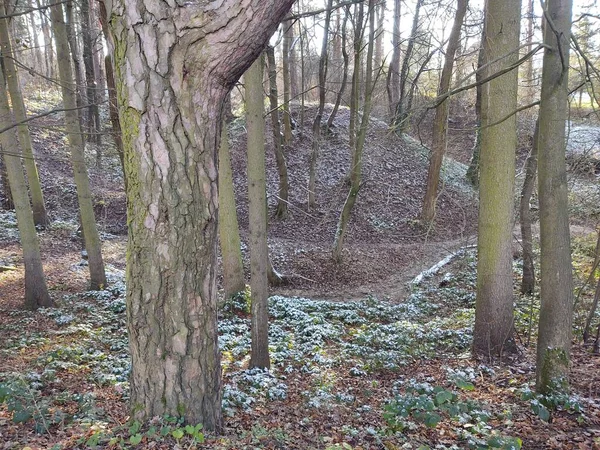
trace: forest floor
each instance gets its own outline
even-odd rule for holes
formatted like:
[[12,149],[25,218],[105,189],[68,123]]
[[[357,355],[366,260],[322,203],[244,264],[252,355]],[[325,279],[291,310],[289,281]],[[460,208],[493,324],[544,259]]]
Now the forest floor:
[[[45,118],[32,129],[51,225],[39,233],[48,285],[59,308],[30,312],[22,310],[23,268],[14,213],[0,210],[0,265],[11,269],[0,273],[0,396],[0,449],[43,448],[63,449],[102,446],[147,448],[361,448],[518,448],[522,440],[523,448],[600,448],[600,359],[577,341],[573,349],[572,396],[539,397],[530,393],[535,379],[535,317],[539,300],[515,293],[520,353],[503,363],[483,365],[469,357],[474,308],[475,258],[471,246],[476,243],[477,193],[463,180],[472,147],[474,119],[455,106],[435,226],[428,228],[417,220],[425,188],[427,152],[429,116],[414,129],[417,139],[390,134],[384,121],[372,120],[363,163],[363,183],[350,225],[342,262],[335,265],[330,255],[337,219],[347,191],[345,178],[349,165],[347,134],[348,110],[341,109],[333,133],[325,140],[319,161],[316,208],[307,208],[307,172],[314,107],[305,108],[305,127],[300,127],[300,108],[293,109],[297,125],[293,142],[286,150],[290,182],[290,217],[269,221],[269,251],[275,267],[286,276],[286,284],[273,290],[270,305],[273,370],[269,373],[248,370],[249,324],[244,296],[224,304],[220,324],[224,371],[224,430],[221,436],[206,435],[202,446],[200,433],[164,417],[143,426],[127,421],[127,374],[129,369],[124,311],[124,278],[126,235],[126,211],[121,171],[111,142],[103,146],[102,167],[96,167],[96,155],[90,145],[88,163],[110,286],[100,293],[86,292],[87,268],[80,256],[76,193],[59,116]],[[599,206],[593,177],[573,175],[571,196],[574,221],[579,227],[573,243],[577,281],[581,286],[593,262],[595,235],[591,233]],[[242,239],[246,242],[248,221],[245,164],[245,131],[242,119],[231,123],[232,161]],[[276,209],[277,173],[268,134],[267,174],[270,212]],[[461,248],[465,248],[440,273],[417,284],[408,283],[418,274]],[[28,104],[31,113],[41,112],[58,99],[42,91],[32,92]],[[519,163],[523,162],[531,137],[532,121],[521,118]],[[593,294],[593,286],[584,288],[576,323],[580,325]],[[515,245],[515,285],[520,277],[519,247]]]

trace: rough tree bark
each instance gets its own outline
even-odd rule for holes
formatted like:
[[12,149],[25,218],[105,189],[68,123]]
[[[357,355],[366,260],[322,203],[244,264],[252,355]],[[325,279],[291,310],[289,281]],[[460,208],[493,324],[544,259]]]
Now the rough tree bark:
[[[45,227],[48,223],[48,218],[46,212],[42,190],[33,150],[29,129],[25,123],[21,123],[18,127],[19,142],[23,152],[24,165],[26,170],[31,198],[31,204],[33,211],[33,218],[35,225]],[[14,56],[9,29],[8,19],[0,19],[0,44],[3,57],[3,67],[5,74],[15,119],[17,123],[23,122],[26,118],[26,110],[21,91],[18,75],[13,58]],[[6,15],[4,5],[0,2],[0,15]]]
[[129,235],[127,269],[127,303],[129,337],[132,357],[131,402],[133,417],[139,420],[167,414],[182,417],[189,423],[203,423],[206,429],[219,429],[221,424],[221,372],[217,338],[216,284],[217,150],[221,126],[221,111],[224,98],[241,75],[260,53],[294,0],[225,0],[221,2],[186,2],[168,5],[154,0],[129,1],[119,0],[112,3],[109,13],[115,46],[115,66],[127,170]]
[[219,163],[219,181],[218,188],[219,208],[218,213],[219,221],[218,226],[222,260],[224,297],[228,299],[245,289],[245,282],[238,221],[229,148],[227,128],[227,122],[223,119],[221,138],[218,157]]
[[[516,115],[513,114],[517,106],[518,69],[509,72],[483,85],[483,99],[484,119],[482,133],[480,179],[480,198],[478,230],[477,294],[473,347],[474,354],[488,359],[516,350],[513,338],[513,286],[512,253],[513,200],[515,171],[516,133]],[[486,32],[484,45],[485,59],[491,63],[486,72],[492,74],[514,63],[518,58],[521,0],[506,0],[502,2],[488,2],[486,6]],[[500,123],[495,123],[511,114],[510,118]]]
[[251,276],[251,351],[250,367],[270,368],[268,344],[268,280],[267,276],[268,264],[267,224],[266,181],[265,156],[265,133],[263,77],[263,60],[261,56],[253,63],[244,76],[246,98],[247,120],[247,159],[249,214],[249,237]]
[[90,275],[90,286],[92,290],[99,290],[106,286],[106,279],[101,251],[101,243],[97,229],[93,207],[88,175],[84,157],[84,145],[81,133],[76,106],[75,92],[71,67],[68,41],[62,4],[59,4],[50,8],[52,27],[56,41],[57,57],[62,94],[65,110],[65,121],[68,141],[71,153],[71,159],[77,191],[81,222],[85,238],[85,246],[88,256]]
[[289,189],[287,167],[284,153],[283,140],[280,123],[279,116],[277,81],[277,71],[274,47],[267,45],[266,53],[268,64],[270,112],[273,134],[273,143],[279,178],[279,186],[277,203],[277,207],[275,215],[278,218],[283,219],[287,217],[288,213],[288,193]]
[[[48,307],[55,305],[48,293],[41,260],[38,237],[36,231],[21,162],[20,148],[17,141],[15,130],[11,129],[0,135],[0,144],[4,152],[3,157],[14,203],[23,254],[25,270],[25,308],[34,310],[41,306]],[[14,123],[11,113],[5,89],[0,89],[0,123],[3,127]],[[0,87],[5,85],[4,75],[0,69]]]
[[[441,168],[447,145],[447,134],[450,100],[446,99],[436,107],[433,129],[433,140],[429,164],[427,179],[427,186],[422,208],[421,219],[426,222],[432,222],[434,218],[438,192],[438,188]],[[460,42],[460,32],[467,9],[468,4],[468,0],[457,0],[457,9],[452,29],[449,38],[438,91],[438,95],[443,95],[447,93],[450,87],[454,62],[454,58]]]
[[565,157],[566,142],[565,126],[568,115],[568,80],[572,0],[548,0],[545,4],[544,50],[541,99],[539,117],[539,145],[538,190],[540,213],[540,249],[541,253],[540,276],[541,302],[537,350],[536,387],[538,392],[547,393],[555,389],[564,389],[568,383],[568,376],[572,330],[573,288],[568,209],[567,179]]
[[321,123],[324,109],[326,92],[326,85],[328,62],[328,40],[333,0],[327,0],[327,8],[324,25],[323,36],[319,65],[319,104],[317,109],[317,113],[313,122],[312,129],[313,134],[312,149],[310,156],[309,167],[308,204],[309,208],[313,208],[316,203],[317,162],[320,151],[321,139]]

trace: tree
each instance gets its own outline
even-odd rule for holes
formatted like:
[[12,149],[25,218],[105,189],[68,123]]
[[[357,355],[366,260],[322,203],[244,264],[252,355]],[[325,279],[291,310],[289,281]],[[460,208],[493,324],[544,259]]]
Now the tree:
[[386,83],[390,115],[393,118],[395,114],[397,105],[400,97],[399,91],[400,85],[400,54],[401,50],[400,45],[400,32],[401,10],[401,0],[394,0],[393,26],[392,37],[392,54],[389,65]]
[[101,244],[96,225],[88,176],[84,158],[84,144],[82,138],[76,106],[75,92],[71,67],[68,41],[62,4],[50,7],[52,26],[56,43],[58,67],[65,114],[67,137],[71,153],[71,159],[77,191],[81,223],[85,238],[85,247],[87,251],[90,271],[90,289],[99,290],[106,286],[106,278],[101,251]]
[[91,12],[90,0],[81,0],[81,19],[82,23],[81,30],[83,53],[83,61],[85,70],[86,90],[87,107],[86,124],[86,130],[88,133],[88,142],[92,142],[96,144],[97,165],[100,166],[101,162],[100,118],[97,97],[97,77],[96,68],[94,64],[94,46],[92,37]]
[[226,299],[245,289],[244,269],[242,259],[238,221],[235,201],[234,190],[227,129],[227,122],[223,120],[222,130],[218,156],[219,166],[219,184],[218,188],[219,202],[219,238],[222,258],[224,295]]
[[181,416],[187,423],[203,423],[206,429],[219,429],[221,424],[221,367],[217,340],[216,261],[218,199],[216,162],[223,101],[235,82],[258,56],[293,2],[289,0],[233,0],[225,2],[185,2],[169,6],[150,0],[135,2],[120,0],[112,3],[112,10],[108,11],[115,47],[115,68],[126,159],[129,231],[127,267],[127,294],[128,326],[132,358],[131,399],[133,417],[138,420],[165,415]]
[[[342,76],[339,89],[336,98],[335,103],[329,116],[326,125],[326,131],[328,132],[332,129],[334,120],[341,104],[343,95],[347,86],[349,63],[349,55],[346,47],[347,35],[346,31],[349,14],[349,7],[344,8],[344,18],[341,27],[341,38],[339,44],[339,51],[342,56],[343,61]],[[337,11],[339,19],[339,8]]]
[[268,283],[267,274],[268,258],[267,235],[266,169],[265,168],[265,136],[263,76],[263,60],[261,56],[253,63],[244,76],[246,97],[247,121],[248,136],[247,141],[247,159],[249,212],[251,284],[251,352],[250,367],[270,368],[268,345]]
[[[426,192],[423,203],[421,218],[426,222],[431,222],[434,218],[439,184],[440,172],[447,144],[447,130],[450,100],[446,98],[436,108],[433,129],[433,140],[428,171]],[[450,83],[454,64],[454,58],[460,42],[460,30],[467,10],[468,0],[457,0],[457,9],[453,25],[446,50],[445,59],[438,90],[438,95],[443,95],[447,93],[450,87]]]
[[291,48],[293,40],[293,21],[284,21],[282,25],[283,27],[282,52],[282,64],[284,96],[283,103],[284,142],[286,145],[292,142],[292,129],[290,109],[291,92],[292,86],[291,80],[292,76],[292,71],[296,69],[291,66]]
[[269,91],[270,111],[273,135],[273,143],[279,178],[279,187],[277,201],[277,208],[275,214],[276,217],[282,219],[286,218],[288,214],[288,206],[289,200],[288,196],[289,188],[288,176],[283,144],[283,139],[279,117],[278,95],[277,84],[277,72],[274,47],[267,45],[266,53],[268,64]]
[[[480,165],[480,177],[476,312],[473,343],[473,353],[489,358],[514,351],[513,330],[513,285],[512,252],[513,199],[515,171],[516,133],[516,117],[518,77],[518,69],[514,69],[493,79],[483,86],[482,111],[482,127]],[[500,2],[491,1],[486,3],[484,54],[487,65],[486,74],[493,74],[513,64],[518,58],[521,0],[507,0]]]
[[[20,160],[21,156],[19,147],[14,129],[10,129],[0,134],[0,144],[2,148],[4,161],[14,203],[23,254],[25,270],[25,308],[34,310],[41,306],[48,307],[55,305],[48,293],[41,260],[38,237],[35,228],[32,211],[27,192],[27,187]],[[0,89],[0,123],[4,127],[14,123],[12,117],[5,89]],[[5,82],[2,70],[0,70],[0,86],[4,86]]]
[[[3,62],[3,67],[16,121],[21,124],[18,126],[19,142],[23,151],[24,161],[31,197],[33,212],[33,218],[35,225],[44,227],[48,224],[48,220],[45,207],[42,189],[34,156],[32,144],[28,126],[22,122],[26,119],[26,110],[22,95],[17,71],[15,66],[13,49],[9,32],[9,18],[0,19],[0,44],[2,48]],[[6,14],[4,5],[0,3],[0,15],[4,16]]]
[[319,62],[319,104],[312,128],[313,136],[309,165],[308,204],[309,208],[315,207],[316,202],[317,163],[321,142],[321,123],[325,104],[327,72],[328,66],[328,40],[333,0],[328,0],[323,33],[323,37]]
[[361,39],[363,28],[363,4],[358,5],[358,13],[356,17],[354,47],[354,69],[352,81],[351,115],[350,126],[350,148],[352,152],[352,158],[350,170],[350,188],[338,220],[333,246],[332,257],[338,263],[341,259],[345,235],[350,216],[360,189],[362,166],[362,157],[372,106],[372,98],[375,85],[373,81],[373,66],[375,18],[375,9],[374,0],[369,0],[369,32],[366,62],[365,97],[362,116],[360,122],[360,127],[357,131],[355,127],[358,117],[360,63],[362,50]]
[[540,246],[541,256],[540,275],[541,303],[537,349],[536,386],[537,391],[543,393],[566,387],[568,374],[572,331],[573,290],[568,207],[567,179],[565,157],[565,126],[568,115],[568,79],[572,0],[548,0],[545,4],[544,50],[541,99],[539,117],[539,143],[538,190],[540,214]]

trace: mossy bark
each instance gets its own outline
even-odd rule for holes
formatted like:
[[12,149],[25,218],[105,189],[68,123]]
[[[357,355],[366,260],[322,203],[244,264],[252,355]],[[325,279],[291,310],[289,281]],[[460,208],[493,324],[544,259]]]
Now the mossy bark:
[[[14,203],[23,254],[25,270],[25,308],[33,310],[41,306],[48,307],[53,306],[53,302],[48,293],[41,260],[38,237],[36,231],[21,162],[20,150],[14,129],[9,129],[0,135],[0,143],[4,152],[3,157]],[[4,127],[14,124],[5,90],[0,88],[0,124]],[[4,86],[4,76],[0,70],[0,86]]]
[[219,429],[221,425],[221,371],[217,337],[216,255],[217,251],[217,153],[221,128],[222,106],[225,97],[239,77],[259,55],[281,19],[290,8],[293,0],[226,0],[222,2],[187,2],[169,5],[152,0],[133,2],[119,0],[112,3],[109,14],[115,48],[115,64],[128,186],[128,211],[127,304],[129,337],[132,358],[131,405],[134,419],[142,420],[165,415],[181,416],[188,423],[203,423],[207,430]]
[[572,5],[572,1],[550,0],[546,3],[545,20],[551,19],[552,25],[545,25],[544,39],[545,47],[543,64],[542,85],[539,119],[539,152],[538,183],[540,214],[540,247],[541,253],[540,276],[541,302],[537,351],[536,390],[543,393],[558,387],[564,387],[568,377],[570,348],[572,335],[573,287],[572,273],[565,150],[566,145],[565,126],[568,115],[568,68]]
[[[29,129],[26,124],[21,123],[18,127],[19,142],[23,152],[23,160],[27,176],[31,198],[31,205],[33,213],[33,218],[35,225],[45,227],[48,223],[48,219],[45,207],[42,189],[36,164]],[[7,56],[3,58],[3,66],[4,68],[15,119],[17,123],[22,122],[26,119],[26,110],[21,91],[17,72],[13,58],[13,51],[9,29],[8,19],[0,19],[0,44],[2,48],[2,54]],[[5,10],[4,5],[0,3],[0,15],[5,15]]]
[[68,141],[71,153],[71,162],[73,169],[78,198],[81,222],[85,238],[85,245],[88,255],[90,275],[90,289],[95,290],[103,289],[106,285],[106,278],[101,251],[101,244],[96,224],[88,175],[84,157],[84,144],[79,124],[75,91],[71,66],[71,61],[62,3],[50,8],[52,26],[55,38],[63,102],[65,109],[65,121]]
[[227,129],[227,125],[224,120],[222,127],[221,141],[219,148],[219,183],[218,187],[219,199],[219,234],[222,259],[224,295],[226,299],[245,289],[244,270],[241,251],[239,228],[235,199]]
[[[480,176],[476,313],[473,343],[473,351],[476,355],[487,358],[497,357],[516,350],[513,335],[513,302],[512,235],[514,199],[515,155],[517,142],[515,114],[501,123],[497,122],[514,112],[517,106],[517,70],[515,69],[483,85],[481,150],[480,159]],[[485,22],[486,29],[484,46],[485,60],[490,62],[486,73],[492,74],[514,63],[518,58],[518,51],[520,24],[520,0],[508,0],[501,2],[487,2]]]
[[250,262],[251,270],[251,308],[252,312],[251,325],[251,352],[250,367],[270,368],[268,344],[268,280],[267,275],[268,263],[266,190],[265,147],[264,94],[262,82],[263,78],[263,61],[260,57],[253,63],[244,76],[246,99],[248,139],[247,140],[249,219]]

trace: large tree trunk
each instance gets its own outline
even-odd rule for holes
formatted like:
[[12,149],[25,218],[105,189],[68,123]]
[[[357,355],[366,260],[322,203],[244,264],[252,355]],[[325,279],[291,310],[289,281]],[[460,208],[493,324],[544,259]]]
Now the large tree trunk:
[[268,64],[270,112],[273,134],[273,143],[279,178],[279,186],[276,212],[275,216],[282,219],[286,218],[288,214],[288,194],[289,188],[287,170],[283,145],[283,137],[281,133],[281,129],[279,117],[277,81],[277,70],[275,60],[275,54],[273,46],[268,46],[265,52],[267,56]]
[[115,45],[115,67],[126,158],[129,234],[127,269],[127,302],[129,338],[132,357],[131,405],[134,418],[138,420],[164,415],[181,416],[188,423],[203,423],[206,429],[219,429],[221,424],[221,370],[217,339],[216,276],[217,192],[217,155],[223,100],[239,77],[259,55],[294,0],[231,0],[223,2],[186,2],[167,6],[152,0],[133,2],[118,0],[109,12]]
[[[436,107],[433,129],[433,140],[428,171],[426,192],[423,203],[421,218],[426,222],[432,222],[434,218],[438,192],[438,188],[441,168],[447,145],[447,130],[450,100],[446,99]],[[445,59],[438,90],[438,95],[443,95],[447,93],[450,87],[450,83],[454,64],[454,58],[460,42],[460,30],[467,10],[468,0],[458,0],[456,14],[446,50]]]
[[85,239],[85,245],[88,255],[90,274],[90,286],[92,290],[103,289],[106,285],[106,279],[101,251],[101,244],[96,225],[87,170],[84,158],[84,144],[82,138],[76,106],[75,92],[73,81],[68,42],[62,4],[59,4],[50,8],[53,31],[56,40],[57,56],[64,108],[67,136],[71,153],[71,162],[73,167],[75,184],[77,188],[80,216]]
[[219,182],[218,186],[219,206],[219,237],[221,249],[223,273],[223,282],[224,296],[227,300],[235,294],[244,290],[245,286],[244,270],[241,251],[239,228],[234,190],[227,129],[227,123],[224,119],[222,127],[221,139],[219,149]]
[[251,279],[251,307],[252,311],[251,326],[251,352],[250,367],[270,368],[268,344],[268,284],[267,273],[268,263],[267,226],[265,148],[264,93],[262,84],[263,76],[263,62],[262,57],[256,60],[244,75],[246,98],[248,135],[247,140],[247,158],[249,213],[249,228]]
[[[20,87],[18,75],[13,58],[14,55],[9,32],[9,26],[8,19],[0,19],[0,43],[4,57],[3,63],[15,119],[17,123],[21,123],[18,127],[19,142],[23,152],[24,162],[31,196],[34,224],[45,228],[48,222],[41,185],[34,157],[34,153],[28,126],[24,122],[26,118],[26,111]],[[0,15],[5,15],[5,10],[4,5],[0,3]]]
[[313,208],[316,203],[317,164],[320,151],[321,139],[321,124],[324,108],[326,92],[326,85],[328,62],[328,40],[333,0],[327,0],[327,9],[325,19],[321,52],[319,63],[319,103],[317,111],[312,127],[313,136],[312,145],[312,150],[310,155],[309,168],[308,201],[309,208]]
[[[517,106],[518,70],[513,70],[485,84],[483,88],[484,99],[482,106],[485,111],[482,134],[478,236],[477,291],[473,349],[474,354],[489,358],[512,352],[516,349],[513,338],[513,282],[512,259],[512,233],[513,217],[516,138],[516,117],[513,113]],[[486,10],[486,38],[484,44],[485,60],[490,63],[486,73],[492,74],[514,63],[518,58],[521,0],[507,0],[502,2],[488,2]],[[496,123],[511,114],[510,118],[500,123]]]
[[535,270],[533,250],[532,217],[530,206],[531,199],[535,186],[535,182],[537,170],[538,146],[539,122],[536,121],[535,129],[531,151],[526,161],[525,170],[525,177],[521,193],[519,210],[523,260],[523,273],[521,287],[521,293],[529,295],[533,294],[535,286]]
[[[35,228],[32,211],[29,201],[25,179],[20,159],[20,150],[14,129],[10,129],[0,134],[0,143],[5,150],[10,148],[10,153],[3,153],[3,159],[5,164],[15,208],[23,253],[25,272],[25,308],[34,310],[41,306],[47,307],[53,306],[53,302],[48,293],[41,260],[38,237]],[[5,89],[0,89],[0,123],[3,128],[14,123],[12,118]],[[0,86],[4,86],[5,82],[3,74],[0,69]],[[4,15],[4,8],[0,6],[0,14]]]
[[[375,11],[374,0],[369,0],[369,23],[370,27],[366,61],[365,98],[362,117],[360,123],[360,128],[356,133],[356,138],[352,139],[355,132],[351,132],[351,148],[353,152],[350,170],[350,189],[339,218],[334,240],[332,254],[334,261],[339,262],[341,258],[347,226],[360,189],[362,166],[362,157],[372,106],[372,97],[374,89],[373,76],[373,65],[375,18]],[[353,75],[353,97],[358,98],[358,84],[357,80],[360,76],[358,68],[358,62],[362,51],[360,43],[355,34],[355,69]],[[355,25],[356,34],[360,36],[363,26],[363,5],[360,3]],[[355,112],[351,110],[351,115],[357,115],[358,107]]]
[[394,118],[400,95],[399,96],[400,82],[400,54],[401,50],[400,43],[401,2],[401,0],[394,0],[393,24],[392,37],[392,54],[389,65],[386,83],[386,87],[388,98],[388,102],[390,117]]
[[572,0],[547,0],[544,20],[551,20],[553,25],[545,27],[544,38],[545,47],[543,65],[541,102],[539,116],[539,181],[538,185],[540,214],[541,286],[541,303],[537,351],[536,388],[538,392],[547,393],[555,389],[565,388],[568,382],[568,376],[572,328],[573,289],[568,208],[567,180],[565,158],[565,123],[568,116],[568,79]]

